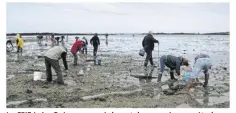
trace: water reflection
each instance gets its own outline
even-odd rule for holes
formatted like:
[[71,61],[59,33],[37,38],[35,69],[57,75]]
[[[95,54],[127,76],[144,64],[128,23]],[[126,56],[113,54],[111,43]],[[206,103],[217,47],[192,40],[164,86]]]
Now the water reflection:
[[209,100],[209,94],[208,89],[206,89],[204,90],[203,101],[203,106],[208,106]]
[[[161,91],[161,87],[158,87],[158,91],[155,90],[156,86],[155,88],[153,84],[152,85],[152,80],[153,78],[152,77],[154,69],[154,67],[152,67],[149,73],[147,67],[144,71],[144,75],[145,75],[144,77],[140,77],[139,79],[139,83],[142,90],[142,94],[146,96],[150,96],[152,98],[160,93],[159,91]],[[159,92],[158,94],[156,93]]]

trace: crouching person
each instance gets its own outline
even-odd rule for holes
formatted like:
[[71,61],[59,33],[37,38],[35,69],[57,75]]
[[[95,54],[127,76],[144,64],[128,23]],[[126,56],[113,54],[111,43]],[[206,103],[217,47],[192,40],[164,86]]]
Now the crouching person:
[[160,82],[162,77],[163,72],[164,72],[165,67],[166,65],[169,69],[170,67],[170,76],[171,80],[177,81],[175,80],[177,80],[174,76],[174,70],[176,71],[177,75],[180,75],[180,67],[184,65],[186,66],[190,65],[188,64],[188,60],[186,58],[173,56],[171,55],[163,55],[160,59],[160,73],[159,73],[157,82]]
[[74,60],[74,66],[78,65],[77,64],[78,58],[77,53],[81,48],[83,45],[83,43],[77,39],[79,39],[79,37],[75,37],[76,40],[73,45],[71,49],[71,53],[73,54]]
[[56,82],[59,84],[64,84],[62,73],[59,63],[59,60],[62,58],[66,73],[68,69],[68,67],[66,59],[67,52],[66,48],[65,48],[61,46],[55,46],[53,47],[46,52],[44,56],[45,58],[46,73],[47,77],[47,81],[50,82],[52,81],[52,74],[51,67],[53,67],[58,77],[57,78]]
[[201,54],[197,56],[196,55],[195,60],[192,72],[191,71],[190,76],[189,78],[186,86],[185,86],[183,91],[180,92],[187,92],[193,85],[193,80],[197,78],[200,72],[203,70],[203,71],[205,75],[205,81],[203,85],[204,88],[207,87],[208,84],[209,74],[208,70],[211,69],[212,64],[211,60],[209,56],[205,54]]

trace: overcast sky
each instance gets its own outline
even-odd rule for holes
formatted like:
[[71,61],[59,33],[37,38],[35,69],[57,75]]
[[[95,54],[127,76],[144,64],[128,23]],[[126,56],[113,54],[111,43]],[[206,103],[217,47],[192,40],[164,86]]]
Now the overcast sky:
[[86,33],[90,32],[107,33],[105,32],[111,33],[120,32],[118,33],[148,32],[150,29],[154,32],[214,32],[229,31],[229,3],[185,3],[187,4],[179,3],[7,3],[7,33],[16,32],[67,32]]

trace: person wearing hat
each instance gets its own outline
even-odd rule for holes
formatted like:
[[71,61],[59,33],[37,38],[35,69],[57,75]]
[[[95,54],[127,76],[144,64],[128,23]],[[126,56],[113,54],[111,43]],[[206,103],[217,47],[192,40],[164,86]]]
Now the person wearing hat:
[[170,74],[171,80],[175,80],[173,81],[177,80],[174,76],[174,69],[179,77],[180,73],[180,67],[184,65],[187,66],[189,65],[188,60],[187,58],[173,56],[171,55],[163,55],[160,59],[160,73],[159,73],[157,82],[160,82],[162,77],[163,72],[164,72],[165,67],[166,65],[169,69],[170,67]]
[[91,38],[90,42],[91,46],[92,44],[94,49],[93,50],[93,56],[95,57],[97,53],[98,47],[100,45],[100,41],[98,36],[96,32],[95,35]]
[[153,63],[152,52],[154,49],[154,43],[158,43],[159,45],[159,41],[154,38],[153,35],[152,31],[149,31],[149,32],[144,38],[142,42],[142,45],[147,55],[146,56],[145,62],[144,63],[144,67],[147,67],[148,63],[149,60],[150,62],[150,63],[153,67]]
[[79,37],[75,37],[76,40],[71,48],[71,53],[73,54],[74,60],[74,66],[78,65],[77,64],[78,59],[77,52],[81,49],[83,45],[82,41],[77,40],[79,39]]
[[68,73],[68,67],[66,59],[67,51],[67,49],[61,46],[55,46],[51,48],[47,51],[46,51],[44,56],[46,69],[47,81],[50,82],[52,81],[52,73],[51,68],[52,66],[55,71],[58,77],[57,78],[56,82],[59,84],[64,84],[62,73],[59,63],[59,60],[62,58],[66,73],[67,71]]

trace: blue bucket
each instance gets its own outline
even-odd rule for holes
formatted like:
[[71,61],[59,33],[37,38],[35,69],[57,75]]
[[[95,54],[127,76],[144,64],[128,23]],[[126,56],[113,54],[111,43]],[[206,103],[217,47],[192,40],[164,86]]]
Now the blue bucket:
[[187,72],[184,76],[184,83],[187,84],[190,77],[190,73],[191,75],[190,71],[188,74]]

